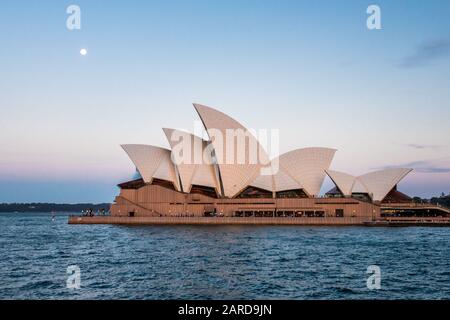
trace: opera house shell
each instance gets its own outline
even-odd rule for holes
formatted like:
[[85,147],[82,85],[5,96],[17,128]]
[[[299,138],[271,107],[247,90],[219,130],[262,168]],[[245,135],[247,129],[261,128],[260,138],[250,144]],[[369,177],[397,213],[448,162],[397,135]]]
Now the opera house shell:
[[[254,135],[237,121],[216,109],[198,104],[193,104],[205,128],[208,139],[175,129],[164,128],[163,131],[169,142],[170,149],[149,145],[127,144],[122,147],[133,163],[139,175],[138,179],[119,184],[120,192],[111,208],[111,216],[214,216],[253,217],[301,217],[332,217],[337,218],[352,217],[377,218],[380,214],[380,204],[391,201],[410,201],[410,198],[397,190],[397,184],[412,170],[404,168],[389,169],[356,176],[330,169],[336,149],[313,147],[293,150],[271,159]],[[336,186],[323,196],[318,196],[327,174]],[[231,143],[232,148],[226,147],[232,138],[234,142],[241,140],[247,142],[242,145]],[[257,161],[251,161],[253,150],[257,150]],[[235,161],[242,154],[243,161]],[[234,132],[230,137],[229,131]]]

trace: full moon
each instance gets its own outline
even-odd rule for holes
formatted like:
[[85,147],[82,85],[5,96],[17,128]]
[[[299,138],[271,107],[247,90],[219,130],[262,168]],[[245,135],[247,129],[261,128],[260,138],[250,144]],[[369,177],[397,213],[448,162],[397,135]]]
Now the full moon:
[[83,56],[85,56],[87,53],[87,49],[83,48],[80,50],[80,54]]

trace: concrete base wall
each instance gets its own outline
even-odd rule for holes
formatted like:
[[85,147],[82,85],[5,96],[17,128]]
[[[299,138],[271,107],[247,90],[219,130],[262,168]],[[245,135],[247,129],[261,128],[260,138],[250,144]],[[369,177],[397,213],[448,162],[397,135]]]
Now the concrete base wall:
[[[326,219],[336,217],[336,211],[340,210],[345,218],[354,218],[375,219],[380,217],[380,208],[379,204],[364,202],[350,198],[249,198],[243,199],[237,198],[215,199],[203,195],[182,193],[156,185],[147,185],[138,189],[121,189],[120,194],[116,198],[110,209],[111,216],[126,217],[131,213],[136,217],[167,217],[188,216],[203,217],[205,212],[213,210],[226,217],[233,217],[237,211],[244,211],[253,212],[257,211],[278,212],[322,212]],[[342,221],[340,217],[335,221]]]
[[349,217],[337,218],[333,217],[313,218],[303,217],[299,218],[277,217],[273,218],[259,217],[172,217],[143,217],[145,216],[135,217],[105,216],[82,217],[78,216],[71,216],[69,219],[69,224],[116,224],[139,225],[339,225],[343,226],[348,225],[363,225],[371,220],[365,218]]

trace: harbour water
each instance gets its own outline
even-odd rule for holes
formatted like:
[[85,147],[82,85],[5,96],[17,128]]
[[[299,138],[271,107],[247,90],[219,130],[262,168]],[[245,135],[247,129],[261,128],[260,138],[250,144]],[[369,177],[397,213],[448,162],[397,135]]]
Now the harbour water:
[[[266,226],[128,226],[106,225],[67,225],[67,215],[57,214],[54,221],[49,213],[1,213],[0,221],[0,299],[450,299],[450,228],[412,227],[398,228]],[[372,265],[379,266],[381,273],[380,289],[368,289],[366,269]],[[80,270],[80,289],[67,288],[68,266],[78,266]]]

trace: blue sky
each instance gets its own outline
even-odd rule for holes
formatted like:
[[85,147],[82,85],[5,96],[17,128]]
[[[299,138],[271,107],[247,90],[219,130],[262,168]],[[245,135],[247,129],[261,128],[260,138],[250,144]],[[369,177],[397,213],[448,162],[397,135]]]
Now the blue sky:
[[[450,1],[291,1],[241,0],[228,1],[2,1],[0,5],[0,129],[0,201],[53,201],[57,202],[112,201],[117,191],[116,184],[133,176],[134,168],[119,145],[123,143],[144,143],[169,147],[161,128],[170,127],[193,130],[193,121],[198,119],[191,103],[197,102],[216,107],[252,128],[279,128],[282,152],[301,147],[320,146],[338,148],[331,168],[357,174],[390,166],[409,166],[416,170],[400,184],[400,189],[411,195],[428,196],[450,191]],[[81,30],[69,31],[66,27],[66,7],[75,3],[81,7]],[[367,8],[372,3],[381,7],[382,30],[367,30]],[[80,48],[88,48],[86,57],[79,54]],[[328,180],[323,188],[331,187]]]

